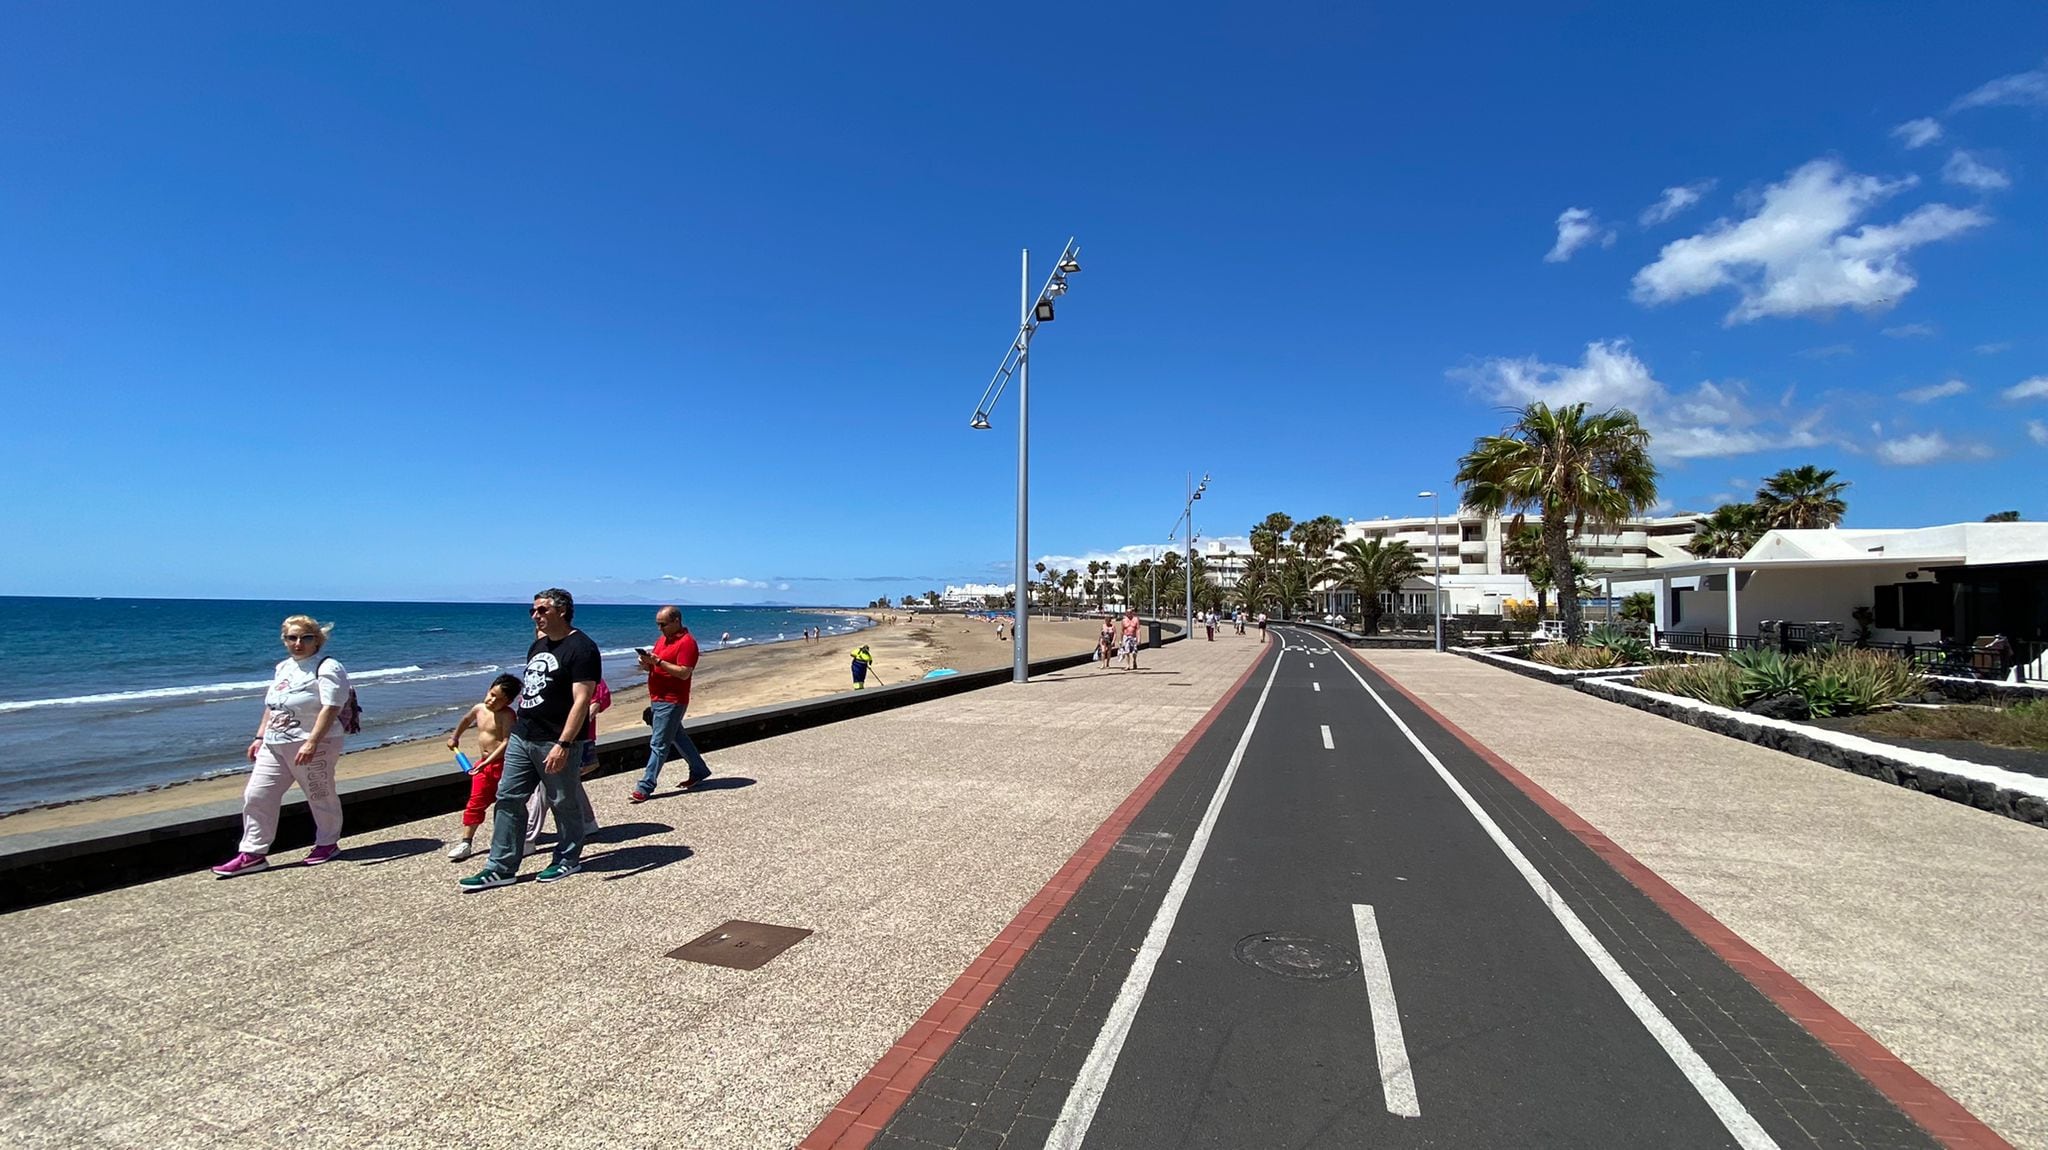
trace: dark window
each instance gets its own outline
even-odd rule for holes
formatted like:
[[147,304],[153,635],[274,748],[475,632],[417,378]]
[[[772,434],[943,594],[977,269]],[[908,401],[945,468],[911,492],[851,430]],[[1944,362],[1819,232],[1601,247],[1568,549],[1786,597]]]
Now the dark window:
[[1670,617],[1669,623],[1675,625],[1683,620],[1683,598],[1687,589],[1674,587],[1670,589],[1669,602]]
[[1885,629],[1899,630],[1899,589],[1897,584],[1875,585],[1873,592],[1875,627]]
[[1901,585],[1902,596],[1901,611],[1901,630],[1944,631],[1952,620],[1952,593],[1949,588],[1930,582],[1915,582]]

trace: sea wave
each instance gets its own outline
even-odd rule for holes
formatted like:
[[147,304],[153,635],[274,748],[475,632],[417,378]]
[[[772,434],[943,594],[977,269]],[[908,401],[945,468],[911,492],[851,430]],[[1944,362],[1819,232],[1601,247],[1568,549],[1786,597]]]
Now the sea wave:
[[[0,714],[47,708],[92,705],[264,691],[270,686],[270,679],[160,688],[57,698],[0,702]],[[399,668],[390,668],[348,673],[352,683],[420,674],[423,669],[415,665]],[[424,678],[399,681],[423,681],[430,678],[452,677],[448,675],[431,675]],[[453,674],[477,674],[476,670]]]

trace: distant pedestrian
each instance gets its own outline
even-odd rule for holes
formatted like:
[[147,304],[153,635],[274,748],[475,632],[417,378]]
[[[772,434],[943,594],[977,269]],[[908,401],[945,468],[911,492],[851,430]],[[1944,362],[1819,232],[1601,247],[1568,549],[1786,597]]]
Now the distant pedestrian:
[[1117,627],[1113,615],[1105,615],[1098,636],[1097,658],[1103,669],[1107,669],[1118,654],[1120,646]]
[[503,757],[513,723],[513,709],[521,690],[521,679],[509,674],[500,674],[490,684],[482,701],[465,713],[447,740],[448,747],[459,752],[460,737],[472,725],[477,729],[479,758],[472,764],[470,797],[461,817],[462,835],[447,853],[450,861],[461,861],[473,855],[476,829],[482,824],[485,810],[494,802],[503,768]]
[[719,643],[721,648],[729,643],[731,639],[730,632],[722,632]]
[[1138,638],[1140,625],[1135,609],[1127,612],[1122,625],[1122,651],[1125,669],[1138,670],[1137,654],[1139,642]]
[[1204,613],[1202,617],[1206,631],[1206,640],[1213,643],[1216,624],[1216,615],[1213,610]]
[[531,610],[536,636],[529,648],[521,697],[509,741],[494,813],[494,830],[489,860],[482,870],[457,884],[465,892],[478,892],[512,884],[519,867],[524,843],[526,803],[537,786],[545,789],[558,826],[552,861],[536,878],[546,884],[577,873],[586,832],[578,743],[601,677],[602,659],[596,644],[573,626],[574,599],[567,591],[552,587],[535,595]]
[[700,654],[696,640],[684,624],[678,608],[670,604],[659,609],[654,619],[661,634],[651,649],[638,651],[641,668],[647,672],[651,713],[649,755],[643,774],[628,798],[633,803],[644,802],[654,791],[666,761],[683,758],[689,771],[681,789],[688,790],[712,774],[685,728],[684,719]]
[[864,644],[852,651],[850,667],[854,690],[864,689],[865,681],[874,663],[874,658],[868,646]]
[[323,864],[337,854],[343,814],[334,777],[344,742],[342,711],[353,706],[346,668],[336,659],[320,654],[333,627],[301,614],[284,619],[280,635],[288,653],[276,666],[264,700],[263,716],[246,754],[254,765],[243,796],[243,835],[237,855],[212,869],[222,879],[266,870],[283,797],[295,781],[305,795],[315,821],[315,846],[303,861],[307,865]]

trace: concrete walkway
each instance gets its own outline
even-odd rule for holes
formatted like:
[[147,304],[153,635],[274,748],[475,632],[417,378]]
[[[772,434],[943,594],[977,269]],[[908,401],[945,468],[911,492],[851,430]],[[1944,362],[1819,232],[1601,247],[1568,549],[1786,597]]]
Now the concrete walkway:
[[[461,896],[453,880],[476,869],[441,857],[453,817],[346,838],[341,858],[318,870],[289,866],[232,881],[189,875],[0,917],[0,1048],[0,1146],[539,1146],[788,1147],[803,1137],[951,982],[1259,654],[1257,636],[1221,635],[1144,653],[1139,674],[1079,669],[764,741],[710,756],[718,789],[627,805],[628,775],[600,781],[593,797],[605,827],[580,876]],[[817,933],[751,974],[669,959],[664,953],[731,918],[805,927]]]
[[1455,656],[1427,652],[1373,651],[1368,660],[1557,797],[2015,1144],[2048,1149],[2048,897],[2048,835],[2042,829],[1727,738]]

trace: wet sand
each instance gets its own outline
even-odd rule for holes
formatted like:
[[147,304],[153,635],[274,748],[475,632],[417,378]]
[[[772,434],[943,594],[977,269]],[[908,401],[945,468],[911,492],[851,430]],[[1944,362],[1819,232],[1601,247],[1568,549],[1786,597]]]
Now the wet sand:
[[[716,640],[697,634],[704,649],[687,715],[695,718],[827,695],[851,689],[850,651],[865,642],[876,659],[872,679],[886,686],[918,679],[943,666],[966,672],[1010,665],[1012,644],[997,641],[994,624],[955,615],[908,616],[857,610],[879,620],[875,628],[814,643],[788,642],[714,650]],[[98,798],[0,816],[0,840],[10,835],[80,826],[103,820],[169,811],[240,798],[247,776],[236,773],[142,792]],[[345,753],[337,774],[342,778],[358,778],[450,760],[443,736]],[[613,706],[599,718],[599,731],[646,730],[639,717],[647,702],[646,682],[629,657],[607,660],[606,679],[614,687]],[[1100,622],[1077,616],[1069,621],[1034,619],[1029,627],[1033,659],[1080,653],[1092,648]],[[464,750],[475,751],[473,733],[464,739]]]

